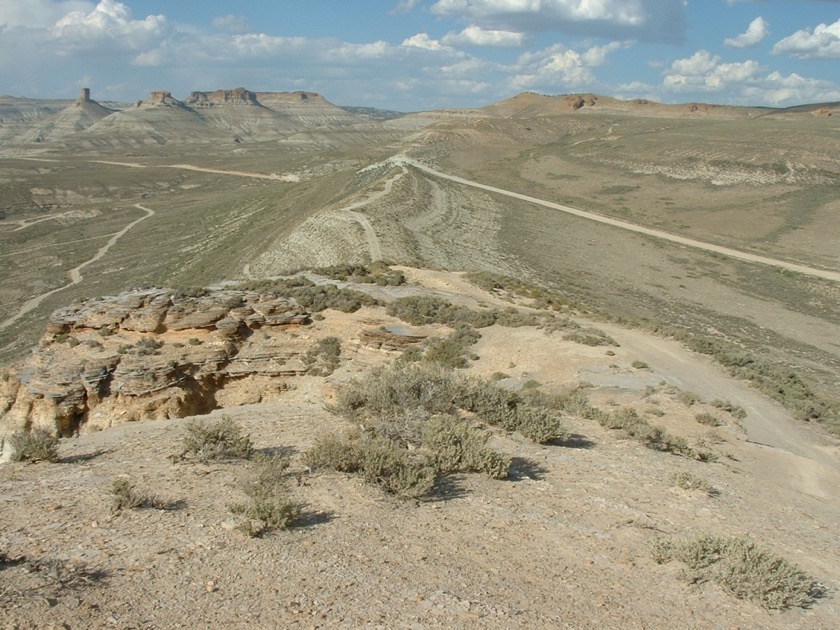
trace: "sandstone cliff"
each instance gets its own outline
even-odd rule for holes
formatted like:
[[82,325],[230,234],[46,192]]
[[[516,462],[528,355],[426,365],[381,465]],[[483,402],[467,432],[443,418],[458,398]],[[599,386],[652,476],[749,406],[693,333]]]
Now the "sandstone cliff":
[[0,433],[5,434],[38,427],[62,435],[105,428],[123,422],[149,418],[183,417],[234,404],[255,403],[278,392],[284,385],[277,377],[306,373],[313,366],[300,359],[312,343],[291,332],[311,323],[309,313],[291,299],[247,291],[210,291],[193,297],[162,289],[128,291],[118,296],[88,300],[56,311],[51,317],[44,337],[30,356],[8,371],[0,381]]

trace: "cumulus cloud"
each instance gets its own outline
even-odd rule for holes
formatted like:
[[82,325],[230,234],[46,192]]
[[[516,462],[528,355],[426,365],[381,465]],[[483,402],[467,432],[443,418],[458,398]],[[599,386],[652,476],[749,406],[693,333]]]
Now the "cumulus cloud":
[[830,81],[805,77],[795,73],[784,75],[777,71],[768,73],[759,63],[753,60],[733,63],[722,62],[719,55],[711,55],[708,51],[700,50],[688,58],[676,60],[665,73],[662,85],[666,92],[681,93],[697,92],[706,93],[726,93],[730,102],[750,105],[761,104],[778,105],[784,103],[799,103],[840,99],[840,86]]
[[211,24],[217,29],[233,33],[245,33],[251,29],[245,17],[233,15],[225,15],[214,19]]
[[820,24],[812,30],[800,30],[776,43],[773,49],[773,54],[788,54],[801,59],[830,58],[840,58],[840,18],[832,24]]
[[760,43],[769,33],[769,23],[762,17],[756,17],[749,25],[745,32],[733,38],[728,38],[724,40],[724,44],[729,47],[741,48],[752,47]]
[[141,50],[159,42],[169,30],[169,24],[163,15],[149,16],[142,20],[134,20],[130,7],[115,0],[101,0],[92,11],[73,11],[58,20],[50,30],[53,37],[59,44],[67,49],[93,49],[106,44],[111,50],[115,47],[130,50]]
[[760,69],[758,62],[751,60],[733,63],[722,63],[719,55],[711,55],[707,50],[700,50],[689,58],[679,59],[673,62],[664,79],[664,86],[675,91],[700,91],[709,92],[720,91],[732,85],[746,81],[754,77]]
[[622,38],[657,41],[682,41],[685,25],[685,5],[683,0],[437,0],[431,8],[432,12],[442,16],[460,17],[475,25],[486,29],[528,33],[533,32],[556,31],[618,39]]
[[518,47],[522,46],[526,38],[523,33],[503,30],[484,29],[478,26],[473,25],[465,28],[459,33],[449,33],[443,38],[443,42],[448,44],[457,45],[489,46],[496,47]]
[[416,48],[433,51],[439,51],[445,49],[444,45],[439,41],[432,38],[426,33],[419,33],[404,40],[401,45],[408,48]]
[[81,0],[70,0],[57,2],[53,0],[0,0],[0,25],[4,24],[8,27],[45,28],[52,25],[63,16],[71,12],[90,12],[94,7],[94,3]]
[[560,88],[569,88],[592,87],[597,80],[594,69],[604,64],[609,53],[622,48],[625,44],[618,42],[613,42],[604,46],[595,46],[581,52],[559,44],[535,53],[525,53],[518,58],[518,70],[510,80],[511,86],[519,90],[537,88],[548,91],[556,91]]

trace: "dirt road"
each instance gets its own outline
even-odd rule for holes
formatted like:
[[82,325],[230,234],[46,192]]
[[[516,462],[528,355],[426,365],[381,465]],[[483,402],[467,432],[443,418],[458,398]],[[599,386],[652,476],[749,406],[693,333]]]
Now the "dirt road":
[[748,262],[757,263],[840,283],[840,272],[801,265],[706,242],[686,237],[589,212],[522,194],[495,187],[441,172],[405,156],[395,156],[391,161],[395,164],[411,166],[430,175],[464,185],[522,200],[590,220],[701,250],[720,254]]
[[70,282],[52,290],[39,295],[25,302],[16,314],[0,322],[0,331],[13,324],[27,313],[38,307],[46,298],[67,288],[78,284],[83,280],[82,269],[102,258],[119,239],[139,223],[155,215],[155,211],[140,204],[134,204],[137,208],[144,211],[145,215],[126,225],[123,229],[116,233],[95,253],[93,257],[75,267],[68,272]]

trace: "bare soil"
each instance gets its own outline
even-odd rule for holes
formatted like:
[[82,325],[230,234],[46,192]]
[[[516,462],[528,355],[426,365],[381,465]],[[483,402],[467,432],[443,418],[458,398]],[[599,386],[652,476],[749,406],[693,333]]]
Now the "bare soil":
[[[0,602],[6,627],[173,628],[183,627],[422,628],[476,627],[661,628],[834,628],[839,611],[835,593],[840,580],[840,551],[836,544],[840,483],[837,442],[812,427],[794,422],[782,408],[677,344],[635,330],[595,323],[621,343],[619,347],[589,347],[528,327],[483,329],[470,372],[485,376],[502,373],[500,383],[516,388],[535,380],[545,392],[561,392],[587,381],[592,401],[605,410],[633,406],[651,422],[692,441],[704,440],[721,457],[713,464],[651,450],[585,419],[566,418],[574,439],[564,445],[537,446],[515,434],[493,431],[490,445],[514,458],[509,481],[494,481],[478,475],[456,475],[428,501],[396,500],[352,475],[308,472],[299,459],[319,434],[348,427],[346,422],[325,409],[337,386],[396,355],[361,345],[358,335],[363,328],[391,322],[379,309],[366,309],[357,316],[328,311],[317,332],[342,337],[342,367],[331,376],[295,378],[276,403],[224,410],[251,433],[258,449],[291,454],[290,492],[306,504],[302,522],[295,528],[252,539],[240,532],[227,506],[245,499],[242,484],[251,465],[246,462],[200,464],[168,459],[180,450],[183,421],[141,422],[61,441],[61,463],[11,464],[0,467],[0,551],[7,557],[0,571]],[[749,536],[797,564],[826,586],[829,593],[810,608],[776,612],[734,598],[712,583],[693,584],[682,578],[680,563],[655,564],[650,550],[657,539],[678,540],[705,533]],[[406,269],[413,280],[463,303],[511,304],[505,296],[483,292],[455,273]],[[116,478],[127,478],[173,508],[111,511],[110,487]],[[682,470],[703,478],[718,494],[676,488],[671,477]],[[708,404],[712,398],[726,399],[748,411],[742,422]],[[712,412],[723,424],[712,429],[695,421],[699,411]],[[687,406],[684,391],[694,392],[699,401]],[[632,367],[641,359],[649,368]]]

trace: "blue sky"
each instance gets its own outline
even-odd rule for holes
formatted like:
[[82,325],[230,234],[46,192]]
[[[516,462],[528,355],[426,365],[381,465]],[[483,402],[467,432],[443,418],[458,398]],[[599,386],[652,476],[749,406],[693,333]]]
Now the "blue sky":
[[660,101],[785,106],[809,102],[840,101],[840,0],[237,0],[100,0],[0,0],[0,94],[46,98],[75,97],[82,86],[90,87],[96,100],[139,101],[153,90],[168,90],[183,100],[191,91],[243,87],[256,91],[316,90],[336,104],[371,106],[408,111],[450,107],[478,107],[527,91],[554,94],[592,92],[625,98],[646,98]]

